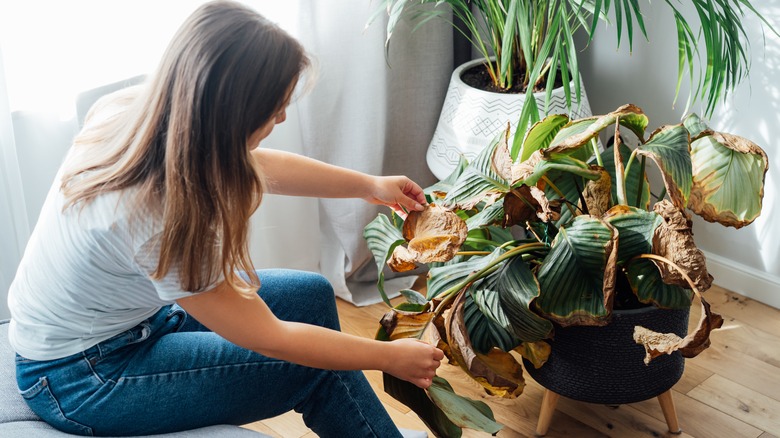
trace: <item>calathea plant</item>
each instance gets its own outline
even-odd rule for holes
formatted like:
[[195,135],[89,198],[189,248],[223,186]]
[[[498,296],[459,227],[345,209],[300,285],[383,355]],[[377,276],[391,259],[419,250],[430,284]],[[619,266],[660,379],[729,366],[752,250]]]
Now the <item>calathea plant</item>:
[[[470,163],[463,162],[449,178],[426,190],[431,203],[424,212],[411,212],[405,221],[380,215],[363,230],[380,270],[386,265],[399,272],[428,264],[427,292],[401,291],[407,301],[394,307],[381,320],[378,339],[432,336],[450,360],[493,395],[514,398],[524,390],[523,369],[518,354],[538,368],[544,365],[556,327],[608,325],[614,309],[650,306],[668,309],[688,308],[698,296],[703,315],[696,329],[685,338],[637,327],[633,339],[615,341],[642,343],[647,353],[646,362],[659,355],[680,351],[684,357],[693,357],[708,347],[710,331],[721,326],[722,318],[711,311],[701,294],[712,285],[703,255],[693,242],[689,210],[709,221],[738,228],[749,224],[760,214],[768,160],[762,149],[744,138],[711,130],[697,115],[690,115],[680,124],[661,127],[645,138],[648,119],[640,108],[629,104],[603,116],[574,120],[555,114],[537,123],[525,134],[520,150],[514,156],[509,152],[507,128]],[[462,426],[494,433],[500,429],[487,405],[455,395],[448,383],[438,377],[427,393],[386,376],[386,390],[414,409],[438,436],[460,436]],[[652,192],[646,172],[653,162],[664,184]],[[602,150],[598,134],[614,128],[614,143]],[[387,301],[380,274],[379,289]],[[622,139],[635,136],[631,146]]]

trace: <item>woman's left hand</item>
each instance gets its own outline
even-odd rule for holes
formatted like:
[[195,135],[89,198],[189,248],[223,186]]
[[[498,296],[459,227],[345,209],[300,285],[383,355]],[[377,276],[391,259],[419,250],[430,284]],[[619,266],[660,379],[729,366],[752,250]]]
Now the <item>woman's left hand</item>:
[[378,177],[374,177],[374,183],[369,194],[364,199],[370,203],[389,206],[401,217],[405,219],[408,212],[414,210],[421,211],[427,203],[425,196],[421,187],[406,176],[382,176]]

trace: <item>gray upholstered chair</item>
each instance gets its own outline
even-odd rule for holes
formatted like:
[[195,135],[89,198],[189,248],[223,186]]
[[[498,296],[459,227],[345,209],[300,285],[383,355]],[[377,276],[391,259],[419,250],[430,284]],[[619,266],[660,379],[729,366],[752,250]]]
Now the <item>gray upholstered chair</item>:
[[[14,352],[9,344],[8,335],[8,320],[0,321],[0,437],[9,438],[28,438],[69,437],[74,436],[55,429],[43,421],[29,409],[19,392],[16,386]],[[154,435],[159,438],[209,438],[213,437],[240,438],[260,438],[268,436],[251,430],[229,425],[218,425],[177,433]]]

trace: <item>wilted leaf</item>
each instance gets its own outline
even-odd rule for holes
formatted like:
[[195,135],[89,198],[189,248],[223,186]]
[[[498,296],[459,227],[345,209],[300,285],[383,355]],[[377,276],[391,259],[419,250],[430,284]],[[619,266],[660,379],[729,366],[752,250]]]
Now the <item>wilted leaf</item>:
[[[610,207],[611,203],[611,182],[609,173],[603,168],[596,166],[591,166],[594,170],[598,170],[602,176],[596,180],[588,180],[582,194],[584,200],[587,206],[587,212],[591,215],[597,217],[602,217]],[[584,209],[580,202],[579,209]]]
[[[616,110],[608,114],[596,118],[592,118],[592,123],[583,131],[565,138],[561,134],[566,128],[562,129],[559,134],[548,148],[543,151],[544,157],[559,153],[568,153],[584,145],[597,136],[600,131],[613,124],[619,119],[620,124],[627,127],[633,131],[640,139],[644,138],[644,131],[647,125],[648,121],[642,110],[634,105],[622,105]],[[572,124],[579,122],[575,121]]]
[[384,329],[390,340],[409,338],[421,339],[424,332],[434,315],[433,311],[429,311],[410,312],[397,309],[391,309],[381,318],[380,323]]
[[395,272],[404,272],[413,270],[417,268],[417,265],[415,261],[416,255],[403,246],[396,246],[390,258],[387,262],[387,265]]
[[663,354],[669,354],[679,350],[684,358],[693,358],[710,346],[709,338],[711,331],[722,326],[723,320],[721,316],[712,312],[709,305],[696,290],[702,306],[701,318],[695,330],[682,339],[674,333],[658,333],[640,326],[635,327],[634,336],[635,342],[644,346],[646,353],[645,364],[649,364],[652,359]]
[[507,122],[507,127],[504,132],[504,136],[495,149],[492,159],[493,169],[503,180],[510,180],[512,173],[511,169],[513,161],[510,155],[508,147],[509,136],[511,127]]
[[551,347],[546,341],[538,341],[536,342],[524,342],[514,350],[524,358],[533,364],[536,369],[540,368],[548,359],[551,352]]
[[[687,213],[679,209],[666,200],[654,204],[654,210],[665,220],[656,228],[653,239],[653,248],[652,253],[668,259],[677,265],[689,276],[700,291],[705,291],[710,288],[713,278],[707,271],[704,254],[696,246],[693,240],[692,223]],[[661,262],[655,262],[665,283],[685,287],[689,286],[684,277],[675,269]]]
[[768,159],[764,151],[757,145],[744,138],[724,133],[707,133],[691,144],[693,172],[693,183],[688,208],[709,222],[717,222],[723,225],[740,228],[753,222],[761,213],[765,176],[768,169]]
[[544,159],[540,151],[536,151],[526,160],[512,165],[511,174],[512,175],[511,180],[513,185],[518,182],[525,180],[534,173],[536,165]]
[[535,222],[539,220],[546,222],[555,221],[560,218],[560,202],[555,202],[551,203],[545,195],[544,191],[535,186],[522,185],[508,193],[504,199],[504,221],[503,226],[508,227],[518,224],[524,225],[527,222]]
[[429,204],[422,212],[414,211],[409,214],[403,226],[403,236],[408,242],[408,247],[399,246],[395,248],[388,263],[393,270],[400,271],[414,269],[416,263],[426,263],[447,261],[453,258],[467,237],[468,231],[465,221],[456,214],[452,212],[434,204]]
[[463,308],[466,294],[462,293],[455,301],[446,321],[448,343],[452,352],[461,368],[475,380],[482,385],[489,394],[509,398],[513,398],[522,393],[524,382],[522,374],[522,367],[510,354],[494,348],[486,355],[475,352],[465,328]]

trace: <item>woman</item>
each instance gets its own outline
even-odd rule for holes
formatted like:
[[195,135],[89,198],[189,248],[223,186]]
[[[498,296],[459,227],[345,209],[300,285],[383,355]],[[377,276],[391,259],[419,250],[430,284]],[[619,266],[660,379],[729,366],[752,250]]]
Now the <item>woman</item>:
[[256,13],[234,2],[213,2],[197,9],[177,32],[148,84],[109,95],[94,106],[54,182],[9,293],[11,343],[17,352],[17,380],[22,394],[35,413],[60,430],[81,435],[139,435],[184,430],[215,424],[245,424],[295,409],[316,433],[324,437],[400,436],[359,369],[378,369],[425,388],[429,385],[444,354],[428,344],[410,340],[380,342],[340,333],[332,289],[320,275],[287,270],[254,271],[247,250],[247,223],[265,193],[328,197],[357,197],[400,210],[422,209],[425,201],[421,188],[406,177],[373,177],[292,154],[256,147],[286,116],[285,109],[308,61],[299,43]]

